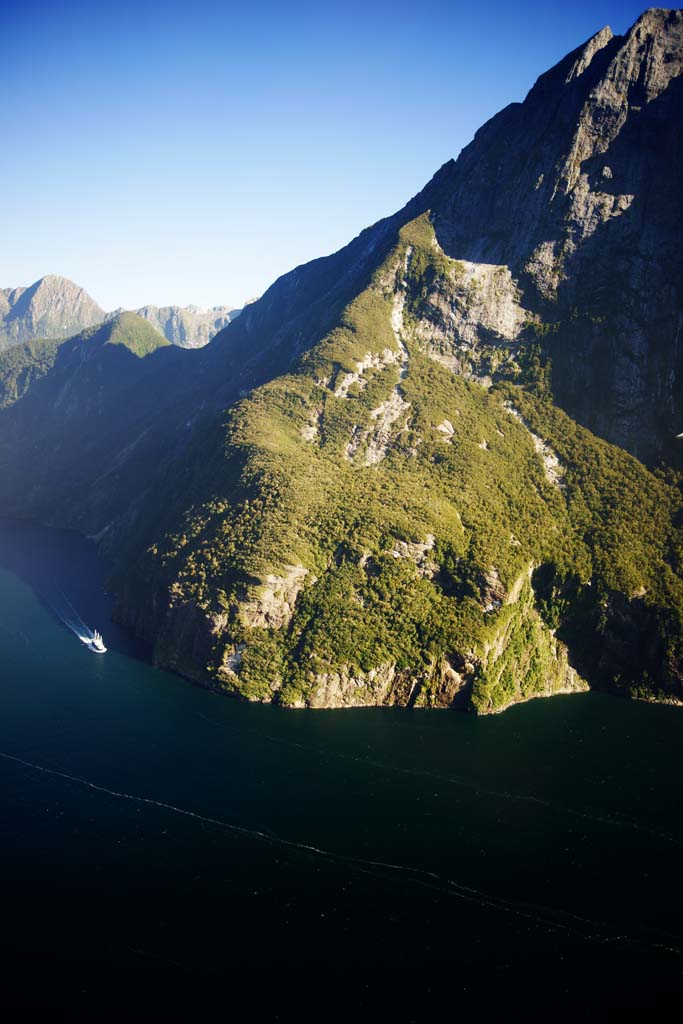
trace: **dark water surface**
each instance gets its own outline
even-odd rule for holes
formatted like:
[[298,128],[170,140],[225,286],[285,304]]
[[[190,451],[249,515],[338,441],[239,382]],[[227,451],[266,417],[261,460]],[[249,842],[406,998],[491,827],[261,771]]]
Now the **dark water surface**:
[[[484,720],[457,713],[401,710],[285,711],[222,699],[143,662],[126,635],[109,621],[111,606],[93,546],[74,535],[0,523],[0,771],[2,920],[0,957],[7,975],[19,986],[39,972],[46,983],[86,1000],[101,985],[209,986],[236,975],[319,979],[328,969],[375,980],[392,967],[392,989],[409,977],[414,997],[447,987],[454,1001],[527,988],[539,998],[574,999],[588,1011],[596,1000],[645,1004],[683,991],[683,924],[681,906],[683,710],[587,694],[537,701]],[[101,629],[109,651],[104,657],[90,652],[58,617],[65,598],[89,626]],[[419,1019],[420,1012],[406,1003],[405,1019]]]

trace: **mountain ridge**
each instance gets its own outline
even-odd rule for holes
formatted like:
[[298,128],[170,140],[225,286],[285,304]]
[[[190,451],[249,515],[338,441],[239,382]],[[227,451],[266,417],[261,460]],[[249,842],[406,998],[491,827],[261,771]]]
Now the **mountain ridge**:
[[682,319],[680,189],[683,13],[653,9],[621,37],[602,29],[538,79],[524,101],[501,110],[403,209],[361,232],[346,248],[285,274],[206,346],[193,353],[168,346],[141,359],[103,349],[84,361],[85,337],[58,345],[54,363],[38,378],[35,351],[24,350],[25,368],[35,374],[0,413],[0,500],[4,509],[89,533],[113,559],[118,618],[153,644],[155,662],[226,693],[291,706],[458,706],[485,714],[534,696],[594,687],[649,699],[683,702],[683,508],[672,428],[683,414],[682,371],[676,340]]
[[[678,360],[676,304],[681,305],[680,293],[652,318],[658,326],[627,319],[624,310],[633,304],[624,270],[637,271],[637,265],[593,275],[596,259],[581,260],[593,235],[610,234],[612,248],[637,248],[629,234],[643,237],[641,263],[656,270],[663,303],[668,280],[676,280],[682,263],[678,240],[683,221],[679,182],[682,162],[681,33],[682,11],[647,10],[623,37],[602,29],[539,77],[523,102],[510,104],[481,127],[456,160],[448,160],[425,187],[399,212],[376,223],[338,252],[294,269],[274,283],[240,326],[256,341],[261,334],[296,350],[322,335],[354,290],[363,286],[362,267],[388,250],[397,229],[429,208],[439,242],[446,254],[467,263],[507,267],[527,302],[520,323],[534,321],[524,340],[533,332],[547,353],[553,345],[560,365],[556,378],[556,397],[589,428],[651,461],[662,455],[680,462],[680,448],[674,444],[682,398],[683,367]],[[646,177],[654,173],[636,161],[627,170],[624,192],[617,192],[606,160],[588,177],[570,181],[564,172],[591,131],[598,143],[619,146],[620,132],[636,120],[634,147],[640,152],[664,131],[669,137],[654,150],[663,190],[672,200],[655,225],[659,249],[643,225],[640,202],[629,211],[629,195],[643,193]],[[600,409],[586,407],[587,382],[581,366],[602,377],[605,357],[614,367]],[[635,102],[631,111],[627,98],[638,91],[649,59],[649,84],[660,91],[643,109]],[[578,276],[590,300],[581,302],[581,337],[575,337],[575,299],[570,286]],[[618,347],[623,333],[629,334],[639,362],[637,378]],[[617,109],[606,120],[607,136],[591,128],[587,110]],[[666,346],[658,342],[659,322],[664,316],[671,325]],[[648,57],[648,40],[662,38],[663,50]],[[613,97],[615,81],[625,88],[625,100]],[[473,345],[467,357],[476,366],[481,352]],[[641,294],[644,282],[635,278],[630,291]],[[299,309],[306,319],[303,329],[297,323]],[[577,344],[581,345],[580,357],[570,359]],[[603,311],[607,292],[615,296]],[[662,82],[656,69],[666,67]],[[642,222],[632,226],[635,211]],[[512,207],[507,197],[519,194]]]
[[[0,289],[0,348],[44,338],[65,338],[117,316],[126,311],[121,308],[106,314],[79,284],[59,275],[49,274],[39,279],[30,286]],[[200,347],[240,314],[240,310],[232,307],[218,306],[205,310],[193,305],[185,307],[148,305],[132,312],[147,320],[172,343],[187,348]]]

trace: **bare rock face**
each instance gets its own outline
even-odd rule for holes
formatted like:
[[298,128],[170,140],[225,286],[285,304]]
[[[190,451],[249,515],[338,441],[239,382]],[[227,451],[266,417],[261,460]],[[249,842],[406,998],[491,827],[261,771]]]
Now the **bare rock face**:
[[103,321],[105,313],[81,287],[65,278],[54,275],[47,275],[27,288],[3,289],[0,293],[0,348],[38,338],[67,338]]
[[302,565],[287,566],[286,575],[280,576],[268,574],[260,585],[256,587],[250,600],[244,602],[241,612],[242,619],[249,627],[272,628],[279,628],[290,621],[298,595],[303,586],[308,570]]
[[468,268],[469,279],[490,277],[492,265],[508,271],[518,291],[486,289],[469,298],[461,283],[450,295],[432,294],[423,332],[443,361],[450,337],[454,367],[461,348],[481,341],[518,339],[525,318],[536,327],[553,362],[553,391],[562,404],[590,428],[647,460],[662,454],[675,455],[674,436],[683,430],[683,354],[679,354],[683,314],[683,11],[655,9],[644,12],[626,36],[616,38],[607,27],[540,78],[523,103],[511,105],[487,123],[448,171],[449,186],[431,214],[442,251]]
[[391,703],[392,692],[396,685],[398,673],[393,665],[387,665],[365,672],[354,672],[345,667],[336,672],[323,673],[316,677],[313,692],[308,705],[313,708],[340,708],[369,706]]

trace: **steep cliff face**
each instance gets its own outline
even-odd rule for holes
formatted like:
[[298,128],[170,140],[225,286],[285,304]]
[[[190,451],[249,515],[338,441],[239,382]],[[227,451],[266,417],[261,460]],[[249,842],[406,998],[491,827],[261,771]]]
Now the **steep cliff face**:
[[[590,428],[644,458],[676,454],[672,438],[682,430],[682,370],[679,343],[683,313],[683,260],[680,241],[683,227],[683,11],[650,10],[643,15],[625,37],[616,37],[606,28],[540,78],[523,104],[509,107],[483,127],[452,168],[447,200],[432,212],[438,239],[445,252],[485,274],[490,264],[512,274],[527,321],[526,337],[537,335],[552,362],[552,383],[557,400]],[[474,339],[455,328],[454,345],[488,340],[491,303],[483,316],[474,311],[480,327]],[[501,338],[510,338],[510,330],[500,329]],[[518,318],[514,337],[521,337]]]

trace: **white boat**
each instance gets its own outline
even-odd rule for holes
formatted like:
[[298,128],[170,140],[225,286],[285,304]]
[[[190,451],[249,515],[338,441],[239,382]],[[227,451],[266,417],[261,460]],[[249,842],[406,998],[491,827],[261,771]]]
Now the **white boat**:
[[97,653],[104,653],[108,650],[104,645],[102,635],[96,630],[95,630],[92,638],[90,639],[89,644],[91,650]]

